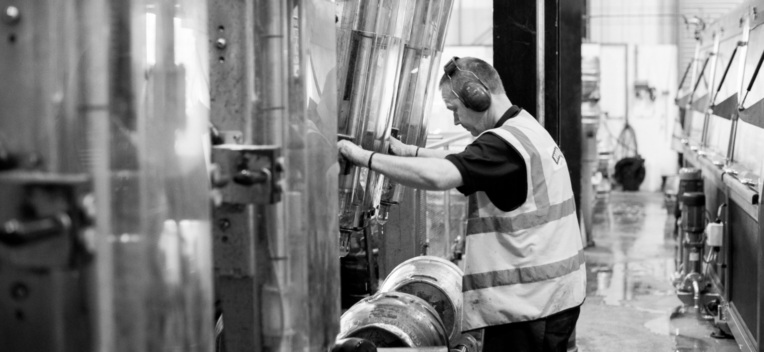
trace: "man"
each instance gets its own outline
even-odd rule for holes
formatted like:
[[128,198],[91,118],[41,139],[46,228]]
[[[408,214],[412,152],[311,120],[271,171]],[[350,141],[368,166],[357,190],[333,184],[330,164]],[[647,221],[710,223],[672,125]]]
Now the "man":
[[478,138],[462,152],[454,154],[448,151],[423,149],[391,139],[391,151],[397,156],[372,153],[346,141],[338,143],[341,155],[357,165],[368,167],[406,186],[429,190],[446,190],[455,188],[470,198],[465,269],[463,281],[463,331],[485,328],[484,351],[566,351],[567,342],[575,326],[585,295],[585,264],[569,173],[564,157],[546,130],[528,113],[510,102],[496,70],[484,61],[473,58],[453,58],[445,68],[440,87],[447,108],[454,112],[454,123],[463,127]]

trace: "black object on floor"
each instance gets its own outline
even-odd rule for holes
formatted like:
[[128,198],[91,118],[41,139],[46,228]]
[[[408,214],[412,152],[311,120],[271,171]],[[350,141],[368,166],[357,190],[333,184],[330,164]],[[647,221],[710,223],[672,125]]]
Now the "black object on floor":
[[617,182],[622,185],[624,191],[638,191],[641,184],[644,180],[646,173],[644,165],[645,160],[639,156],[634,157],[627,157],[620,160],[616,163],[614,177]]

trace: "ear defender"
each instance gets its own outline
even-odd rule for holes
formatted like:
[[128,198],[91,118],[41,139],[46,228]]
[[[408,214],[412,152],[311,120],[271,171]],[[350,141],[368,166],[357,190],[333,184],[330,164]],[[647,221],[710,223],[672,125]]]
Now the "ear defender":
[[[474,72],[462,69],[458,67],[457,62],[459,58],[454,56],[444,67],[444,71],[449,78],[451,89],[455,96],[468,108],[477,112],[487,111],[491,104],[491,96],[490,91],[487,86]],[[474,76],[475,80],[470,80],[465,83],[458,89],[458,93],[454,90],[452,76],[458,71],[469,73]]]

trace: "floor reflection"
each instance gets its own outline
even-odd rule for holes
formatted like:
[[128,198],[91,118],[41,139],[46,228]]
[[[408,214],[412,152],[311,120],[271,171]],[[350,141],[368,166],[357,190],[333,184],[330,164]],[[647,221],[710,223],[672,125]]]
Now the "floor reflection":
[[670,282],[670,276],[675,269],[674,258],[674,241],[671,235],[674,219],[664,208],[662,195],[658,193],[625,193],[613,192],[608,198],[599,200],[596,204],[592,233],[595,246],[586,250],[588,271],[587,300],[583,307],[577,330],[577,342],[580,352],[619,351],[740,351],[734,340],[720,340],[709,337],[714,328],[712,322],[704,319],[693,312],[683,309]]

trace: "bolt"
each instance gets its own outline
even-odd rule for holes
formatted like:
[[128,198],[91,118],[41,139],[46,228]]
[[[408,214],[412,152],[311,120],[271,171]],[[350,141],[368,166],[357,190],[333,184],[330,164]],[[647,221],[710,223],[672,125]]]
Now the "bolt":
[[227,44],[225,39],[223,38],[218,38],[216,42],[216,47],[219,49],[225,49],[225,48]]
[[7,24],[14,24],[18,22],[20,18],[20,12],[18,8],[14,6],[8,6],[5,10],[4,12],[3,19]]
[[29,290],[27,286],[23,283],[19,282],[14,285],[13,286],[11,290],[11,294],[13,298],[20,301],[21,300],[25,299],[29,294]]
[[285,159],[282,157],[278,157],[275,162],[275,166],[274,171],[278,173],[283,173],[285,170],[285,166],[284,168]]
[[42,166],[43,162],[43,161],[40,155],[34,152],[30,154],[29,154],[27,158],[27,165],[29,168],[36,169]]
[[218,225],[221,230],[227,230],[231,225],[230,221],[227,219],[222,219],[218,221]]

